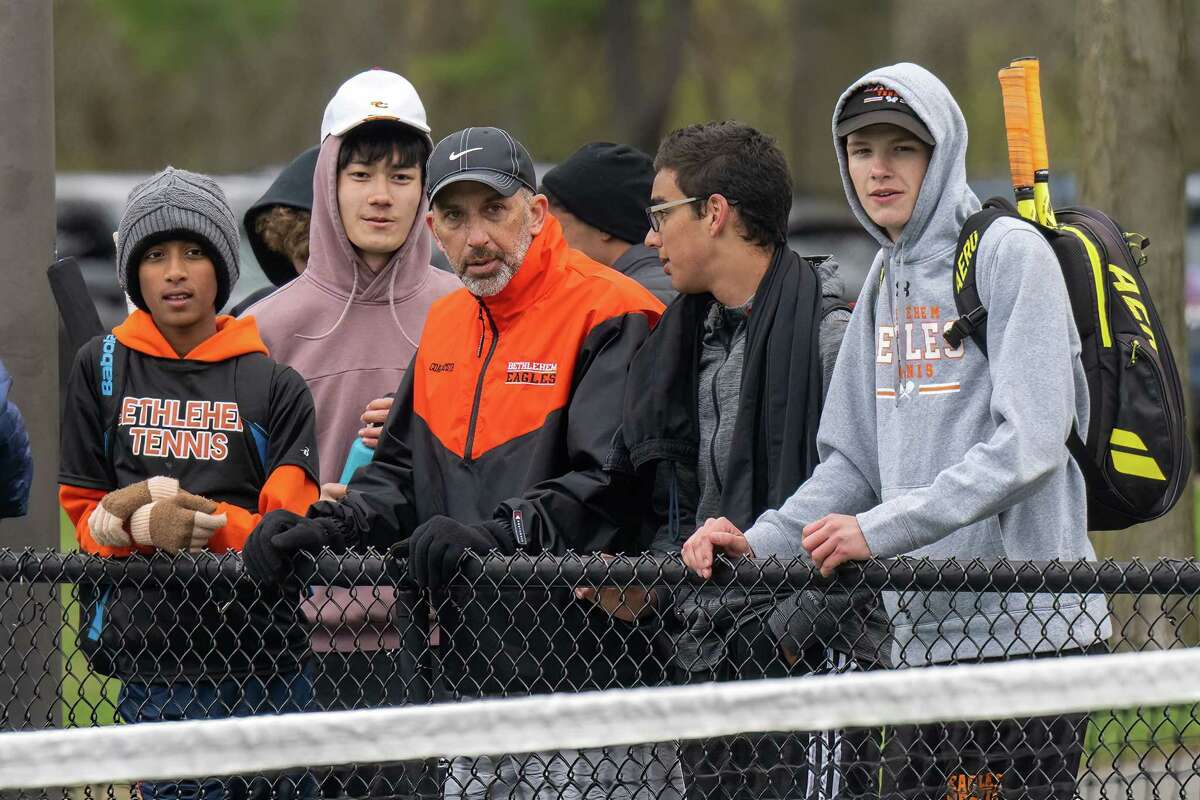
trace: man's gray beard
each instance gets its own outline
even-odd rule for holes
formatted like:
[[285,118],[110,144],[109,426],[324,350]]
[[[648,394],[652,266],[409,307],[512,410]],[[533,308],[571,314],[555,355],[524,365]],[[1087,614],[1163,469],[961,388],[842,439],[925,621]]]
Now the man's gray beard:
[[512,254],[503,259],[496,273],[485,278],[476,278],[460,272],[458,276],[470,293],[478,297],[491,297],[501,292],[518,272],[531,246],[533,235],[526,226]]

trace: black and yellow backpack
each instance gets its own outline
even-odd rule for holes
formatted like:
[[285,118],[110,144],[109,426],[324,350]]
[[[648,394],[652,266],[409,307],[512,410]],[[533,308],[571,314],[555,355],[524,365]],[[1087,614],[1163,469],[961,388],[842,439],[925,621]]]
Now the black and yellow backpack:
[[976,285],[975,258],[980,240],[991,223],[1001,217],[1017,217],[1034,226],[1051,244],[1066,284],[1081,344],[1090,402],[1090,421],[1085,442],[1073,430],[1066,444],[1086,479],[1088,490],[1088,530],[1118,530],[1163,516],[1176,504],[1186,487],[1192,461],[1185,422],[1183,388],[1167,337],[1141,273],[1150,240],[1128,232],[1100,210],[1077,207],[1054,210],[1058,227],[1048,227],[1026,219],[1005,199],[993,198],[966,222],[959,236],[953,281],[959,318],[944,336],[955,347],[969,336],[987,356],[987,315]]

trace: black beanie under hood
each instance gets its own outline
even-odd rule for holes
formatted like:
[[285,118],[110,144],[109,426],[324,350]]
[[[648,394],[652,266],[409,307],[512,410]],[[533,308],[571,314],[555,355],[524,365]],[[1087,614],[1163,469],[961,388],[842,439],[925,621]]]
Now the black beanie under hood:
[[542,179],[542,185],[569,212],[587,224],[630,244],[642,243],[650,226],[644,211],[649,204],[654,175],[653,160],[647,155],[632,146],[594,141],[583,146],[570,157],[547,172]]

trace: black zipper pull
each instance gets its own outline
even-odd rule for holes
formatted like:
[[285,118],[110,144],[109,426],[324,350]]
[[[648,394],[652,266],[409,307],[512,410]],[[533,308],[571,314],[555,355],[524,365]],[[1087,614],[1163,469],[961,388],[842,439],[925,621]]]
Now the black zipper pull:
[[484,325],[484,321],[482,305],[479,306],[478,313],[478,319],[480,323],[481,331],[479,343],[477,349],[477,358],[481,358],[483,349],[486,330],[486,326]]

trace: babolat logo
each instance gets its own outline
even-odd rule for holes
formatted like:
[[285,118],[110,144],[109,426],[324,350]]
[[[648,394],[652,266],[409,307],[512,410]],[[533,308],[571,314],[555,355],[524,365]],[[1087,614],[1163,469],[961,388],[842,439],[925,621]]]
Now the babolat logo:
[[557,381],[557,362],[510,361],[507,367],[505,384],[554,385]]
[[1165,481],[1166,477],[1153,457],[1147,454],[1148,449],[1141,437],[1131,431],[1113,427],[1110,439],[1110,454],[1113,468],[1118,472],[1123,474],[1155,481]]
[[429,366],[429,371],[436,373],[445,373],[452,372],[455,367],[455,362],[431,362]]
[[103,339],[101,356],[99,362],[101,372],[100,379],[100,391],[103,396],[113,396],[113,369],[115,346],[116,340],[114,335],[110,334]]
[[979,231],[973,231],[964,244],[958,256],[956,264],[955,281],[955,292],[961,292],[971,263],[975,255],[980,236]]
[[1117,266],[1109,264],[1108,268],[1114,279],[1112,283],[1115,290],[1119,293],[1148,340],[1152,348],[1157,352],[1156,341],[1147,308],[1140,299],[1140,291],[1136,281],[1130,273]]

